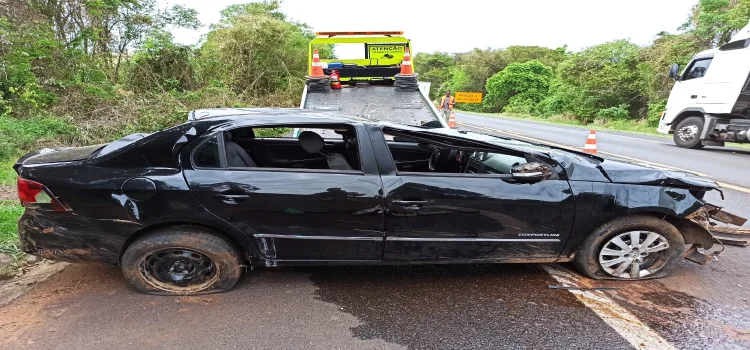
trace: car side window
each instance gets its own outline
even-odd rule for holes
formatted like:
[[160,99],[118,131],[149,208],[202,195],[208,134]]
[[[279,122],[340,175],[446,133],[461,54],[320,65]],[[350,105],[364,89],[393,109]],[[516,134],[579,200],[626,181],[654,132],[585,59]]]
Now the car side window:
[[220,162],[218,142],[218,137],[219,136],[215,135],[210,138],[204,142],[194,151],[193,156],[193,162],[196,167],[203,168],[220,168]]
[[712,61],[712,57],[707,59],[703,59],[694,61],[686,70],[682,77],[682,81],[694,79],[701,78],[706,74],[709,67]]
[[469,151],[460,151],[414,140],[402,136],[392,135],[385,131],[384,136],[398,173],[405,174],[423,173],[432,175],[443,174],[474,176],[479,175],[509,175],[513,167],[526,164],[527,160],[522,155],[497,152],[488,152],[483,150]]
[[[220,132],[219,141],[223,140],[220,154],[226,161],[226,167],[237,170],[253,170],[272,169],[276,171],[313,170],[361,173],[361,162],[355,126],[345,124],[325,124],[301,125],[265,125],[240,127]],[[198,167],[200,162],[195,162]]]

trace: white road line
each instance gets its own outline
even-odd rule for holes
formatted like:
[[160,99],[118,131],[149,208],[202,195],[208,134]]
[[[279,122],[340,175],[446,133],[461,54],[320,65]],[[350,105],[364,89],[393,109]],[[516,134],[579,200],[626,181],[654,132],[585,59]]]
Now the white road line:
[[[568,291],[576,296],[578,300],[595,313],[608,325],[618,333],[634,347],[637,349],[661,349],[670,350],[677,349],[655,331],[642,322],[635,316],[608,297],[606,293],[602,291],[584,290],[576,290],[572,289]],[[582,287],[578,276],[557,267],[546,265],[542,267],[559,283],[566,286],[577,287]]]

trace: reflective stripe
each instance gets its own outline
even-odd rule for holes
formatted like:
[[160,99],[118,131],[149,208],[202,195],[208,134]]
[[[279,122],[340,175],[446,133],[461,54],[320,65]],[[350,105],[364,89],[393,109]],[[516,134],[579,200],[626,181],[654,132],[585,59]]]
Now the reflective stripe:
[[410,65],[412,64],[411,61],[403,61],[402,65]]

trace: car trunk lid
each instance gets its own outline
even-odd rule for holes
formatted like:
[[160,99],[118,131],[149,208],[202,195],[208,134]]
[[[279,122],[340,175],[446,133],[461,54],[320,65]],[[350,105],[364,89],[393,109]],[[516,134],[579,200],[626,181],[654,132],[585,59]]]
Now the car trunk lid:
[[26,165],[41,164],[66,162],[83,160],[88,158],[94,152],[103,147],[103,145],[96,145],[81,147],[57,148],[47,148],[25,154],[25,155],[18,159],[13,168],[17,171],[22,166]]

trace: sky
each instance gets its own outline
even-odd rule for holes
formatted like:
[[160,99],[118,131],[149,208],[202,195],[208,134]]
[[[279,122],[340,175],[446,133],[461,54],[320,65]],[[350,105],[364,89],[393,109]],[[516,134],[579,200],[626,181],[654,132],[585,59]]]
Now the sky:
[[[532,45],[556,48],[567,44],[569,49],[575,51],[591,46],[618,39],[628,39],[639,45],[648,45],[657,33],[662,31],[675,32],[687,19],[691,8],[699,0],[511,0],[471,0],[449,1],[381,0],[373,1],[351,0],[283,0],[282,11],[292,19],[309,24],[316,31],[405,31],[404,36],[411,40],[413,52],[462,52],[477,48],[502,48],[514,45]],[[199,10],[199,19],[204,26],[199,30],[174,29],[173,34],[179,43],[194,44],[208,31],[208,25],[219,21],[219,11],[229,5],[248,1],[226,0],[158,0],[163,7],[179,4]]]

